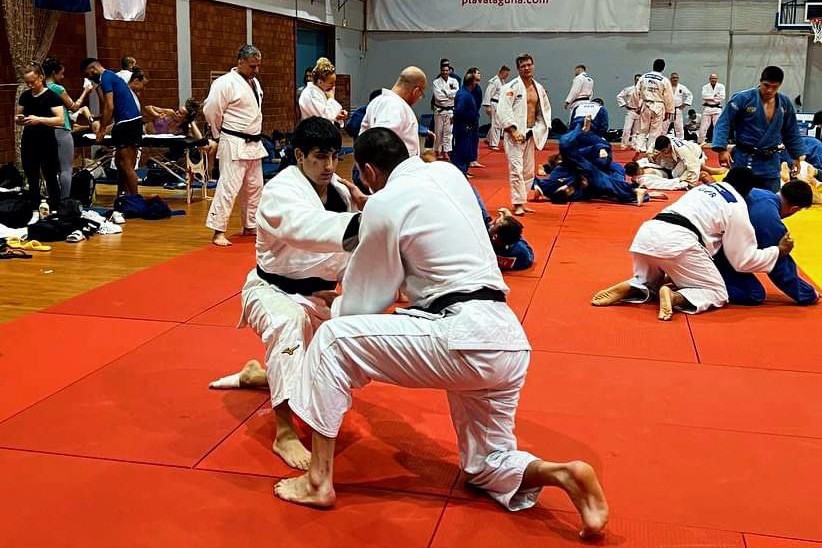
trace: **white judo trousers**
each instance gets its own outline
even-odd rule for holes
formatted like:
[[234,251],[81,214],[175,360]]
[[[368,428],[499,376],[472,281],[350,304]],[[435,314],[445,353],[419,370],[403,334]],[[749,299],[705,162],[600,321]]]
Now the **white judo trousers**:
[[705,106],[703,109],[700,125],[698,132],[698,143],[701,145],[705,143],[709,129],[713,125],[714,129],[722,112],[722,107],[711,107]]
[[659,136],[664,134],[666,130],[665,113],[665,105],[661,102],[646,102],[642,105],[639,117],[640,121],[636,144],[638,151],[645,152],[653,148],[655,140]]
[[684,123],[683,108],[676,108],[674,111],[674,118],[672,122],[672,126],[673,132],[675,137],[682,139],[684,138]]
[[453,109],[434,113],[434,131],[436,140],[434,149],[438,152],[451,152],[453,140]]
[[490,115],[491,123],[486,138],[489,147],[493,148],[497,148],[499,145],[502,129],[499,118],[497,114],[497,102],[492,102],[490,106],[491,112],[491,117]]
[[270,391],[272,407],[276,407],[290,398],[300,371],[299,365],[314,334],[319,325],[330,317],[330,311],[325,302],[319,299],[287,293],[261,279],[254,270],[249,273],[242,291],[243,312],[240,327],[249,326],[259,336],[265,347],[266,374]]
[[411,388],[446,389],[453,423],[458,439],[461,469],[471,476],[469,483],[485,491],[500,504],[513,511],[529,508],[535,504],[541,489],[519,490],[525,470],[537,457],[517,449],[514,427],[515,414],[530,358],[530,350],[458,350],[450,348],[466,324],[466,316],[480,326],[486,316],[492,326],[503,316],[510,318],[512,332],[519,327],[515,316],[505,304],[487,301],[472,301],[451,306],[443,316],[414,311],[407,313],[347,316],[332,319],[320,326],[301,364],[302,374],[289,404],[293,411],[318,433],[330,438],[337,437],[344,414],[352,405],[351,391],[375,381]]
[[528,191],[533,184],[535,169],[535,154],[536,148],[533,136],[529,138],[523,143],[516,143],[510,134],[506,133],[504,137],[504,147],[508,159],[509,181],[511,192],[511,199],[513,206],[526,204]]
[[241,220],[245,229],[254,229],[256,225],[256,214],[262,193],[264,183],[262,169],[261,159],[239,159],[232,149],[235,144],[231,140],[243,141],[243,139],[223,134],[219,142],[217,156],[220,167],[220,178],[208,214],[206,226],[215,231],[223,232],[227,230],[231,213],[235,202],[239,196]]
[[639,116],[637,110],[627,109],[626,110],[622,133],[621,144],[624,147],[631,147],[636,146],[635,139],[639,126]]

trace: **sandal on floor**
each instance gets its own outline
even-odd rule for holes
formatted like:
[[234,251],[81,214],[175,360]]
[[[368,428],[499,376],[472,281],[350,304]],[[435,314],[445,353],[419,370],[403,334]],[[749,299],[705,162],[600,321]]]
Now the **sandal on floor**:
[[70,233],[66,239],[66,242],[73,243],[77,243],[82,241],[86,239],[82,232],[80,230],[76,230]]
[[21,249],[17,249],[8,247],[0,252],[0,260],[9,259],[32,259],[32,255],[27,253]]
[[7,241],[8,246],[14,249],[20,249],[28,251],[39,251],[46,252],[52,250],[51,246],[42,244],[36,240],[25,241],[25,242],[18,238],[12,238]]

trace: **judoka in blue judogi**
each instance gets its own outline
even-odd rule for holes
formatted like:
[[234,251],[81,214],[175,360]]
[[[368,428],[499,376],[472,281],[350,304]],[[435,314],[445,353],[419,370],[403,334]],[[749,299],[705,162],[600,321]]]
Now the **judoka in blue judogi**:
[[481,102],[476,101],[473,92],[476,86],[476,76],[472,74],[467,74],[464,79],[464,83],[457,93],[454,105],[452,135],[453,133],[454,144],[451,153],[451,162],[466,175],[468,168],[472,160],[472,147],[477,148],[474,144],[474,138],[478,131],[480,106]]
[[[777,92],[784,79],[784,72],[778,67],[769,66],[763,70],[759,87],[739,92],[733,95],[717,122],[713,136],[712,149],[720,153],[720,164],[726,167],[737,166],[750,167],[756,178],[755,186],[778,192],[780,185],[780,163],[778,146],[783,142],[791,158],[800,159],[805,152],[797,124],[795,110],[790,98]],[[729,156],[727,150],[731,131],[735,136],[736,144]],[[772,118],[768,122],[766,106],[773,104]],[[798,160],[794,167],[799,170]]]

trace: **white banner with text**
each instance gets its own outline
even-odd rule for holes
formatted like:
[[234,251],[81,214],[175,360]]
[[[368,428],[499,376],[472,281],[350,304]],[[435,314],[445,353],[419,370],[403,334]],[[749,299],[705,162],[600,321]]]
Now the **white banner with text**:
[[649,30],[651,0],[430,0],[423,2],[416,0],[372,0],[369,4],[368,30],[377,31],[471,32],[645,32]]

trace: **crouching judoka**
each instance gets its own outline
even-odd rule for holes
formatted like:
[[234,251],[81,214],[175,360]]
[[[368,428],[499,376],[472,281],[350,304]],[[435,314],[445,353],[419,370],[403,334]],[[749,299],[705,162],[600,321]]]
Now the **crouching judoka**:
[[359,217],[352,194],[359,200],[365,199],[351,183],[342,183],[335,174],[341,142],[340,133],[329,120],[310,116],[297,126],[292,142],[297,164],[282,171],[265,186],[257,215],[256,268],[250,271],[242,291],[242,314],[240,327],[249,326],[261,337],[266,349],[266,372],[254,361],[249,362],[240,373],[215,381],[211,388],[269,387],[277,425],[277,431],[273,449],[291,467],[307,469],[310,455],[297,437],[290,410],[285,402],[291,397],[301,361],[316,328],[331,315],[326,301],[314,293],[333,290],[347,265],[359,229]]
[[[750,220],[755,232],[757,247],[762,248],[776,245],[788,231],[781,220],[813,205],[813,192],[809,184],[800,180],[793,180],[783,185],[778,195],[766,190],[754,188],[746,198]],[[715,262],[726,284],[730,304],[759,305],[765,300],[765,290],[755,275],[735,271],[721,249],[715,257]],[[771,280],[777,288],[800,305],[817,304],[818,294],[814,287],[799,276],[796,263],[791,256],[784,256],[779,258],[769,274]]]
[[[600,533],[608,518],[608,507],[593,468],[584,462],[552,463],[517,449],[513,420],[530,358],[530,345],[517,318],[505,302],[507,292],[475,198],[464,176],[451,164],[441,162],[427,163],[409,155],[401,140],[389,130],[377,127],[361,135],[355,144],[355,158],[365,182],[374,192],[363,212],[359,243],[344,277],[342,295],[332,303],[334,317],[319,327],[302,363],[302,375],[288,405],[313,431],[311,464],[306,475],[281,481],[274,487],[277,497],[296,503],[325,507],[334,505],[333,466],[335,442],[344,415],[352,403],[352,390],[376,381],[412,388],[439,388],[447,391],[453,423],[457,434],[461,465],[471,484],[483,490],[510,511],[533,507],[542,487],[549,485],[564,488],[581,514],[585,536]],[[401,287],[414,306],[394,314],[379,314],[391,303]]]
[[656,138],[653,151],[647,154],[654,163],[670,170],[672,179],[686,183],[690,188],[701,183],[701,174],[704,169],[720,174],[726,170],[714,169],[706,165],[706,157],[701,147],[696,143],[675,137],[662,136]]
[[[720,307],[728,302],[728,294],[722,277],[712,259],[721,246],[732,267],[739,272],[771,272],[780,256],[788,255],[794,246],[787,232],[777,244],[764,249],[757,249],[754,230],[750,223],[745,198],[753,187],[754,176],[749,168],[732,168],[722,183],[701,185],[689,191],[676,202],[640,227],[630,248],[633,264],[634,275],[630,280],[617,284],[596,294],[591,302],[595,306],[607,306],[622,301],[640,303],[647,302],[657,292],[659,297],[659,320],[670,321],[675,309],[698,314],[713,307]],[[667,275],[675,289],[665,285]]]

